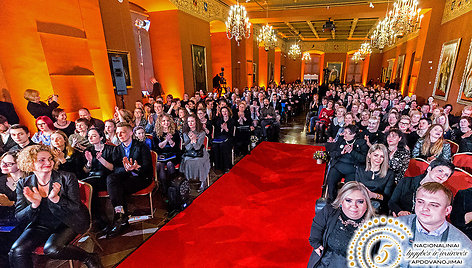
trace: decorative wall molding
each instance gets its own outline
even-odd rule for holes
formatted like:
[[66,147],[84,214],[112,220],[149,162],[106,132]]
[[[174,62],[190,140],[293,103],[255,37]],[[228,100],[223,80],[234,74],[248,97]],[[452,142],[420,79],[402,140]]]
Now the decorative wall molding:
[[317,50],[322,51],[326,53],[346,53],[354,50],[358,50],[363,42],[366,42],[361,40],[359,41],[344,41],[346,42],[338,41],[323,41],[315,42],[317,41],[311,42],[302,42],[301,46],[302,50],[302,51]]
[[224,22],[227,15],[229,11],[228,7],[215,0],[168,0],[172,3],[180,10],[184,12],[204,20],[209,22],[215,20],[219,20]]
[[441,24],[443,24],[456,18],[468,12],[472,11],[472,0],[444,0],[446,1],[443,15]]

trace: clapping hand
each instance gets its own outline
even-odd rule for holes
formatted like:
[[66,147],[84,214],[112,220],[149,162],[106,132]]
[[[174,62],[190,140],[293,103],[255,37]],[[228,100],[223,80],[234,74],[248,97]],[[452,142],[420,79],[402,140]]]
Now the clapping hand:
[[92,153],[89,151],[85,151],[84,154],[87,161],[87,162],[91,163],[93,159]]
[[50,200],[54,203],[55,203],[59,202],[60,198],[59,193],[61,188],[61,184],[57,182],[54,182],[52,186],[52,188],[48,196],[49,200]]
[[353,146],[354,145],[345,145],[345,146],[342,151],[342,154],[346,154],[352,152]]
[[25,187],[23,190],[23,194],[28,201],[32,203],[31,204],[32,208],[36,208],[39,207],[42,198],[36,186],[31,189],[30,187]]
[[229,131],[227,125],[227,123],[223,123],[222,125],[221,123],[221,129],[225,130],[227,133]]
[[169,142],[172,140],[172,135],[168,133],[167,134],[165,138],[166,141]]
[[10,201],[8,197],[4,194],[0,194],[0,206],[11,206],[15,203],[11,201]]
[[123,160],[123,165],[126,171],[130,171],[137,170],[142,166],[138,165],[137,161],[136,161],[131,158],[124,157]]
[[64,164],[66,161],[64,152],[59,149],[55,148],[54,151],[54,153],[56,157],[61,164]]

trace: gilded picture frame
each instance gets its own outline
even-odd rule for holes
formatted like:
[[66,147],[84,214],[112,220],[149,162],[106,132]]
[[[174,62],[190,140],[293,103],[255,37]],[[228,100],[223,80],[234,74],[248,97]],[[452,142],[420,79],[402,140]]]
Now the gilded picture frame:
[[446,42],[442,46],[441,53],[438,65],[435,81],[433,89],[433,97],[442,100],[447,101],[448,95],[450,88],[453,76],[456,63],[457,56],[459,49],[461,38]]
[[462,78],[461,85],[459,90],[457,102],[461,104],[467,105],[471,105],[472,103],[472,39],[470,44],[467,58]]

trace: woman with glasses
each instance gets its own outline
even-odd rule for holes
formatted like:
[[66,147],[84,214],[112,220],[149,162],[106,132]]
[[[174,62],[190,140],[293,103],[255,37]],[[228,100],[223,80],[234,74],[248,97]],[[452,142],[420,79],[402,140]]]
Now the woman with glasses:
[[51,135],[54,131],[55,129],[54,125],[52,121],[49,117],[45,116],[41,116],[36,119],[36,124],[38,131],[38,132],[33,135],[32,140],[34,143],[41,144],[49,146],[51,142]]
[[24,176],[23,172],[18,168],[17,161],[17,152],[6,152],[0,159],[0,166],[3,175],[0,178],[0,219],[14,228],[9,232],[0,232],[0,267],[9,267],[8,257],[8,253],[13,243],[19,236],[22,232],[24,228],[15,218],[15,203],[17,199],[16,192],[16,188],[20,179]]
[[39,246],[44,245],[44,254],[51,259],[78,260],[84,263],[88,267],[101,267],[100,259],[97,254],[88,253],[79,247],[69,244],[77,235],[84,232],[90,227],[89,211],[81,201],[79,191],[78,181],[74,174],[61,171],[56,171],[58,163],[51,149],[43,145],[33,145],[22,150],[18,157],[19,168],[25,172],[33,173],[19,182],[16,189],[17,199],[15,206],[16,218],[28,224],[26,228],[13,245],[9,254],[10,267],[28,268],[33,267],[32,252]]

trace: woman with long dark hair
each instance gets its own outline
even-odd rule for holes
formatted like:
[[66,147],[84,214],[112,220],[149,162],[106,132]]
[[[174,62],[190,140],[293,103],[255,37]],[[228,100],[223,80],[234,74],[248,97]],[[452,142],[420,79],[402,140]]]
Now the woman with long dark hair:
[[452,154],[450,145],[446,141],[443,136],[444,130],[442,126],[438,124],[432,124],[429,128],[424,137],[417,142],[412,152],[412,157],[418,157],[426,160],[431,161],[437,158],[441,158],[445,160],[450,161]]
[[199,191],[202,191],[208,187],[206,181],[210,168],[210,162],[209,155],[205,147],[205,133],[200,122],[195,114],[187,115],[183,129],[183,146],[185,150],[184,155],[183,153],[180,169],[185,175],[188,180],[199,180],[201,184]]
[[386,137],[385,144],[387,147],[389,155],[389,167],[394,173],[395,182],[398,183],[404,176],[405,172],[409,166],[410,156],[410,151],[406,147],[406,139],[402,131],[398,129],[394,128],[385,133]]

